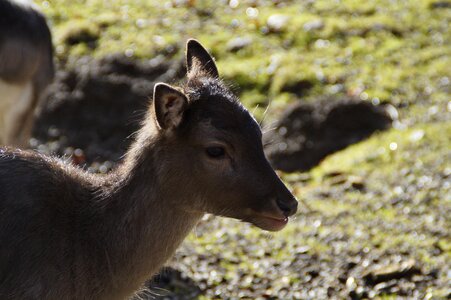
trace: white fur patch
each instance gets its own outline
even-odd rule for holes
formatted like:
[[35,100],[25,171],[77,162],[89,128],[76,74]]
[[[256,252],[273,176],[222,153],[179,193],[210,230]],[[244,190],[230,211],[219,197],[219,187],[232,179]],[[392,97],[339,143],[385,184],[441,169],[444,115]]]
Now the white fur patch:
[[16,128],[22,124],[18,124],[20,116],[29,111],[32,104],[33,90],[32,82],[30,81],[20,85],[8,83],[0,79],[0,144],[8,144],[10,140],[17,137],[12,136],[12,134]]

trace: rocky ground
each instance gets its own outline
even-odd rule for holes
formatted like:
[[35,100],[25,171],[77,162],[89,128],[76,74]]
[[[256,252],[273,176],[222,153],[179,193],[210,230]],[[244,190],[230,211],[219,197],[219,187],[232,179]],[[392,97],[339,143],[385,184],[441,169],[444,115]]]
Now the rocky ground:
[[[168,269],[149,282],[139,297],[153,299],[241,298],[252,299],[282,299],[371,298],[388,295],[420,299],[439,291],[443,297],[448,297],[449,269],[447,262],[449,247],[449,207],[436,198],[441,195],[449,198],[450,169],[445,167],[448,157],[431,156],[428,160],[418,161],[413,157],[405,157],[397,147],[416,147],[417,156],[423,151],[433,151],[432,145],[446,139],[446,135],[436,136],[441,127],[434,125],[421,129],[410,130],[405,141],[396,136],[399,132],[392,132],[393,137],[377,135],[370,140],[372,144],[356,146],[354,163],[344,162],[339,158],[342,153],[327,159],[316,171],[285,174],[284,178],[302,198],[300,213],[281,234],[262,233],[246,224],[207,216],[180,250]],[[73,162],[93,172],[106,173],[120,160],[143,116],[153,84],[157,81],[173,81],[184,73],[179,63],[133,61],[124,57],[111,57],[101,60],[80,59],[76,64],[77,68],[59,72],[55,83],[50,90],[48,99],[36,124],[33,145],[39,151],[71,157]],[[308,170],[329,154],[368,137],[372,132],[389,128],[396,118],[388,109],[353,99],[345,99],[324,105],[324,100],[319,100],[313,105],[299,105],[288,108],[265,139],[273,141],[266,147],[270,156],[276,157],[275,166],[288,166],[291,172],[297,169]],[[365,171],[377,161],[397,164],[400,156],[409,161],[401,170],[397,168],[387,177],[376,169],[365,175]],[[352,168],[360,160],[364,160],[365,166],[360,170]],[[281,143],[290,145],[282,150]]]
[[451,11],[449,1],[329,1],[325,0],[301,1],[124,1],[115,3],[93,0],[87,5],[81,1],[60,0],[39,3],[49,17],[54,34],[59,71],[36,125],[31,146],[41,152],[68,156],[75,163],[92,172],[106,173],[119,161],[144,114],[153,84],[158,81],[172,82],[183,78],[182,51],[186,37],[196,37],[213,51],[221,73],[246,105],[264,125],[267,154],[301,202],[298,213],[282,232],[269,234],[237,221],[207,216],[186,239],[167,269],[146,284],[139,297],[148,299],[451,299],[451,219],[451,174],[450,31]]

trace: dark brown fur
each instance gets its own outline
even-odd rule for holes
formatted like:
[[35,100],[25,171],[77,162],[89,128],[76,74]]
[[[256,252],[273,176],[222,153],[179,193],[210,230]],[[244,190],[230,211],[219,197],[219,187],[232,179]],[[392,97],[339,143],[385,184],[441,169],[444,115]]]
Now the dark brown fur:
[[[31,152],[3,149],[0,154],[0,299],[125,299],[135,292],[145,280],[157,272],[172,255],[184,238],[206,212],[248,221],[266,230],[280,230],[284,223],[281,219],[296,212],[297,203],[269,165],[263,154],[260,129],[255,121],[218,78],[217,73],[206,64],[211,57],[195,40],[189,40],[187,57],[195,61],[195,66],[189,67],[188,82],[182,90],[162,84],[157,84],[148,114],[122,164],[108,176],[91,175],[58,159]],[[226,156],[213,157],[206,153],[211,145],[224,144]]]

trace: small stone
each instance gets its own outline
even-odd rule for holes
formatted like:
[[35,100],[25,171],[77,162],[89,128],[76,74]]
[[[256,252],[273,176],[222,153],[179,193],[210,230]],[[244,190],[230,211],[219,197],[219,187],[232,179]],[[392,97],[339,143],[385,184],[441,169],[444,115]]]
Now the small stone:
[[248,7],[246,10],[246,14],[249,18],[254,19],[258,17],[259,12],[257,8],[252,7]]
[[420,140],[424,137],[425,133],[423,130],[416,130],[409,136],[411,137],[409,137],[412,142],[416,142]]
[[397,282],[396,280],[392,280],[388,282],[382,282],[375,285],[374,289],[377,291],[389,292],[392,287],[396,286]]
[[338,185],[340,185],[346,183],[347,181],[348,180],[346,175],[340,175],[342,176],[338,176],[331,178],[330,183],[331,186]]
[[354,277],[349,277],[346,281],[346,287],[349,291],[353,291],[357,288],[357,284]]
[[323,27],[324,29],[324,23],[322,20],[318,19],[317,20],[313,20],[308,22],[304,24],[303,29],[308,32],[310,31],[321,30]]
[[387,114],[391,119],[393,121],[395,121],[399,119],[399,115],[398,111],[393,105],[389,104],[385,106],[385,110]]
[[310,247],[308,246],[301,246],[296,248],[296,252],[297,254],[301,254],[308,253],[310,251]]
[[228,42],[226,47],[228,51],[232,52],[236,52],[248,46],[252,43],[252,39],[248,37],[238,37],[233,39]]
[[289,20],[289,16],[279,14],[275,14],[270,16],[267,21],[267,26],[270,32],[278,33],[283,31],[285,30]]
[[366,282],[370,284],[377,284],[383,282],[389,281],[393,279],[398,279],[412,276],[416,274],[420,274],[422,273],[420,268],[416,266],[416,261],[412,259],[407,261],[386,266],[379,267],[367,272],[363,277]]

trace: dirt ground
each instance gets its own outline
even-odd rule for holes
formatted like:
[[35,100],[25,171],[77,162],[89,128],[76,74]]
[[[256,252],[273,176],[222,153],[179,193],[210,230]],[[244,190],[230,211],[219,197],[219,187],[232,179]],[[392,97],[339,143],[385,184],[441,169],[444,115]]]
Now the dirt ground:
[[91,171],[98,172],[100,167],[104,173],[106,165],[108,170],[121,158],[132,140],[131,136],[139,127],[140,122],[146,112],[155,82],[174,82],[183,74],[183,65],[180,61],[168,62],[161,57],[136,62],[121,55],[111,55],[100,60],[96,60],[86,57],[67,63],[71,67],[57,72],[55,83],[49,88],[47,100],[40,113],[34,129],[34,139],[31,145],[43,152],[61,155],[73,155],[74,162],[80,165],[88,165]]
[[[349,246],[353,240],[344,227],[337,231],[322,231],[352,217],[352,213],[343,211],[327,216],[317,210],[303,210],[302,217],[295,220],[297,228],[309,228],[303,236],[329,246],[313,252],[315,246],[297,243],[288,239],[274,249],[264,247],[272,238],[255,241],[246,224],[242,232],[227,231],[230,220],[220,220],[209,216],[196,227],[196,236],[203,244],[202,237],[213,232],[219,243],[224,242],[231,250],[217,252],[199,249],[190,242],[184,244],[171,263],[172,268],[167,269],[146,284],[147,288],[138,296],[142,299],[314,299],[340,298],[363,299],[395,294],[400,297],[418,299],[425,297],[431,286],[440,289],[446,289],[445,261],[442,268],[427,268],[412,255],[415,250],[409,247],[392,251]],[[35,127],[32,147],[41,152],[71,157],[73,162],[92,172],[105,173],[115,166],[125,152],[145,112],[154,83],[159,81],[172,82],[179,80],[184,72],[181,61],[168,62],[158,58],[148,61],[133,61],[123,56],[112,56],[99,60],[83,58],[67,65],[76,66],[59,71]],[[318,164],[327,155],[368,137],[374,132],[389,128],[395,118],[389,108],[347,98],[334,101],[323,99],[312,104],[299,104],[288,108],[276,124],[275,129],[265,136],[267,153],[275,167],[286,171],[307,170]],[[372,188],[368,182],[345,173],[329,173],[324,186],[306,191],[305,198],[325,199],[345,197],[351,191],[362,193],[369,198],[379,196],[384,192],[379,188]],[[236,253],[254,260],[254,275],[250,275],[244,270],[231,278],[226,265],[233,265],[239,270],[242,263]],[[390,224],[371,219],[358,221],[368,228],[375,227],[388,232],[408,230],[400,227],[390,229]],[[414,209],[404,198],[421,190],[421,185],[414,186],[404,197],[390,198],[391,205]],[[428,234],[442,237],[448,235],[444,226],[433,229],[424,225]],[[289,247],[290,258],[276,258],[277,247]],[[371,239],[372,231],[361,229],[357,239]],[[431,255],[441,255],[445,249],[438,242],[431,251]],[[310,181],[309,173],[297,173],[296,182]],[[438,185],[444,186],[449,178],[435,174]],[[366,210],[377,210],[381,204],[368,201]],[[437,216],[439,223],[446,219],[445,211]],[[427,203],[417,203],[417,209],[426,207]]]
[[393,120],[389,113],[393,107],[376,106],[368,102],[351,98],[327,99],[318,100],[311,104],[299,102],[286,109],[282,116],[265,136],[266,153],[274,167],[285,172],[306,171],[319,164],[326,156],[368,137],[374,132],[384,130],[390,127]]

